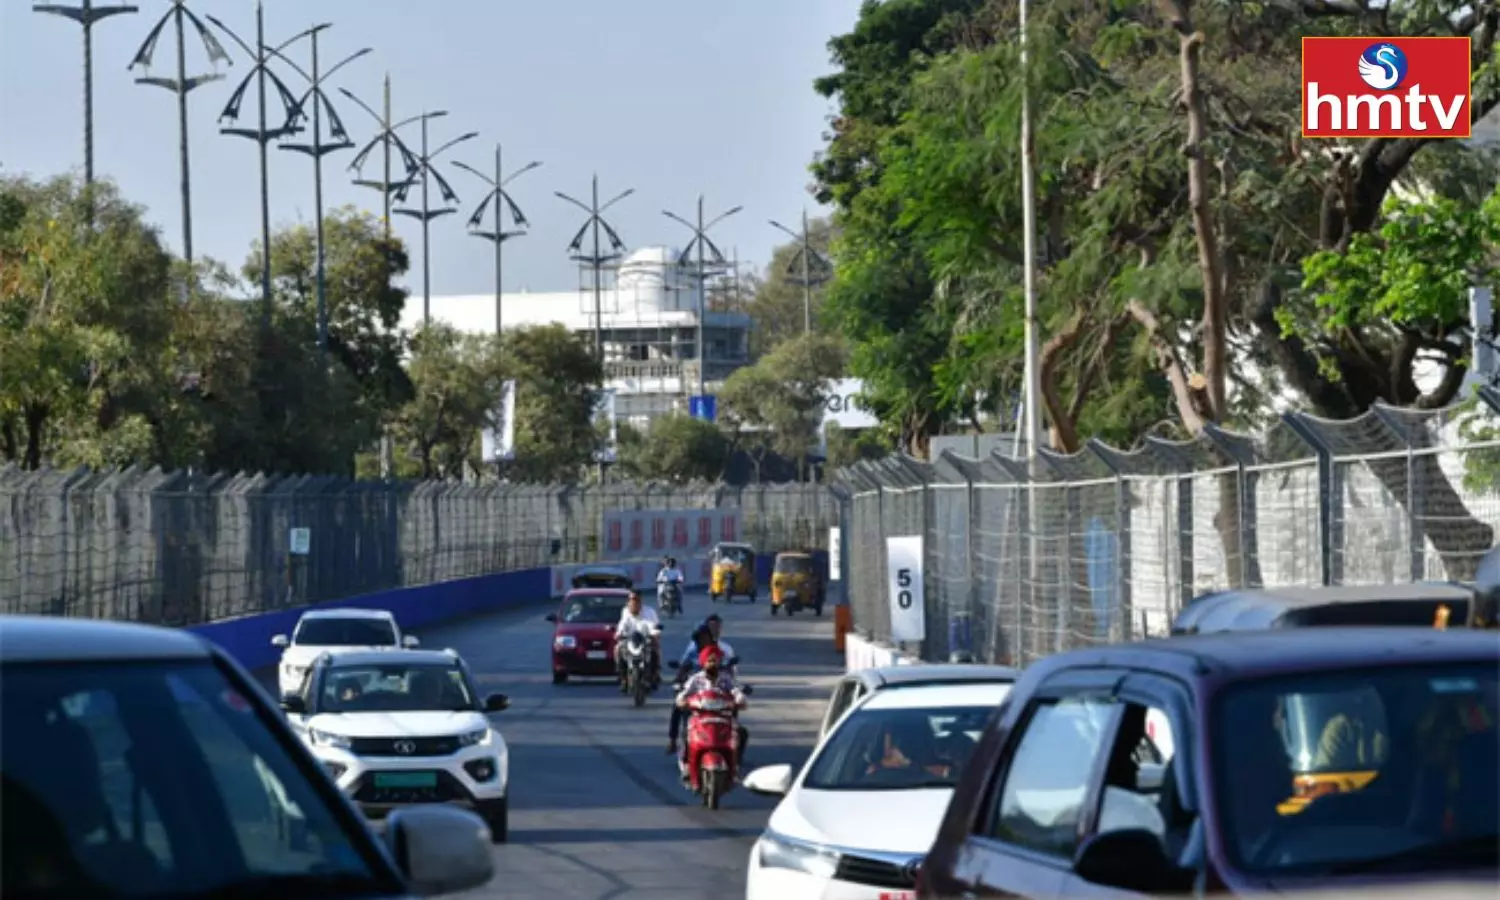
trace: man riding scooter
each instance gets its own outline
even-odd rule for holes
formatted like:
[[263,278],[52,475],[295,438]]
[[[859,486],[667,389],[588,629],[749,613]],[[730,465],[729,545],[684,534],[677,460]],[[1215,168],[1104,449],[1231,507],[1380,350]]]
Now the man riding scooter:
[[650,643],[650,667],[653,689],[660,684],[661,663],[660,642],[661,625],[655,609],[644,607],[639,592],[631,591],[615,630],[615,658],[620,693],[629,692],[626,675],[626,664],[624,652],[630,635],[640,633]]
[[[679,691],[696,670],[698,658],[703,649],[714,644],[712,633],[706,626],[700,625],[693,633],[688,647],[678,664],[674,690]],[[669,743],[666,751],[668,755],[678,754],[678,740],[683,722],[688,715],[687,711],[674,703],[669,722]]]
[[683,572],[678,568],[676,558],[668,557],[663,560],[663,565],[657,577],[658,608],[665,609],[664,600],[668,585],[676,585],[676,612],[680,613],[682,608],[681,602],[685,580]]
[[[687,699],[700,692],[715,689],[734,695],[737,705],[743,707],[746,698],[735,679],[725,667],[726,658],[721,647],[715,644],[709,644],[702,649],[698,656],[698,670],[683,683],[677,694],[674,708],[686,712]],[[738,724],[737,771],[744,771],[745,750],[748,744],[748,731],[743,724]],[[678,765],[685,781],[689,778],[688,761],[689,746],[684,741]]]
[[[710,614],[698,628],[708,631],[712,643],[719,647],[727,663],[738,658],[733,646],[721,638],[722,626],[722,618],[717,614]],[[697,642],[697,630],[679,659],[679,665],[685,669],[690,669],[695,664],[701,648]],[[737,664],[729,664],[730,675],[738,678]]]

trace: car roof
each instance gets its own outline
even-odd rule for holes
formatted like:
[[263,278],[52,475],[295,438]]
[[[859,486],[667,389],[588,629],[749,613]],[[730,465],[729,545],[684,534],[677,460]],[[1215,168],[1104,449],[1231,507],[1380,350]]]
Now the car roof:
[[1010,692],[1012,684],[992,683],[941,684],[916,685],[895,691],[880,691],[868,696],[857,708],[863,709],[917,709],[950,706],[966,706],[989,707],[998,706]]
[[456,652],[448,650],[420,649],[351,649],[327,651],[324,655],[328,658],[327,665],[333,668],[390,665],[453,665],[460,659]]
[[390,611],[351,607],[338,608],[309,610],[303,613],[300,619],[343,619],[384,620],[391,621],[395,619]]
[[212,647],[200,637],[185,630],[114,621],[46,616],[0,615],[0,663],[73,662],[132,660],[207,659],[212,656]]
[[625,568],[621,566],[604,564],[589,564],[580,566],[575,572],[574,577],[586,574],[604,574],[602,573],[625,575],[629,574]]
[[1020,674],[1019,670],[1008,666],[980,664],[946,663],[897,665],[868,668],[859,671],[850,676],[859,679],[869,690],[883,690],[933,684],[986,683],[1011,683],[1017,680]]
[[1160,638],[1068,651],[1044,658],[1027,669],[1028,679],[1034,683],[1061,668],[1114,667],[1162,672],[1190,682],[1210,678],[1233,680],[1286,673],[1311,672],[1365,667],[1475,661],[1500,661],[1500,643],[1491,631],[1379,626],[1329,626],[1314,628],[1224,632]]
[[628,599],[631,589],[619,588],[585,587],[569,590],[564,597],[564,601],[577,596],[600,596],[612,598]]
[[777,557],[810,557],[811,553],[807,551],[782,551],[777,553]]
[[1268,627],[1278,617],[1288,611],[1313,607],[1360,603],[1393,603],[1419,601],[1438,602],[1459,602],[1471,600],[1475,594],[1469,588],[1453,583],[1420,583],[1397,585],[1289,587],[1272,589],[1232,590],[1203,595],[1192,601],[1177,617],[1172,626],[1175,631],[1206,627]]
[[715,547],[729,548],[753,549],[751,544],[741,542],[721,541],[716,544]]

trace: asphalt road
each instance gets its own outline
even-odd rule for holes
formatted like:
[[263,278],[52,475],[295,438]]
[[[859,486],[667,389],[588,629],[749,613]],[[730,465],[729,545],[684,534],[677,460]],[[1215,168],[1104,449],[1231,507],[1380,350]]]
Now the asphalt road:
[[[543,619],[551,607],[539,607],[419,632],[423,646],[456,648],[470,663],[483,693],[504,692],[512,698],[511,708],[492,719],[510,746],[511,843],[496,847],[497,875],[488,887],[460,896],[525,900],[644,900],[742,897],[749,848],[763,827],[775,801],[735,788],[717,812],[706,811],[679,783],[674,760],[665,753],[670,691],[667,686],[638,710],[607,681],[572,681],[559,687],[551,684],[549,654],[552,625]],[[843,659],[833,649],[831,615],[771,618],[765,598],[756,604],[716,605],[725,622],[723,634],[741,658],[740,677],[756,689],[742,721],[750,730],[749,767],[804,760]],[[688,596],[683,617],[664,622],[668,658],[681,651],[694,624],[713,608],[704,595]]]

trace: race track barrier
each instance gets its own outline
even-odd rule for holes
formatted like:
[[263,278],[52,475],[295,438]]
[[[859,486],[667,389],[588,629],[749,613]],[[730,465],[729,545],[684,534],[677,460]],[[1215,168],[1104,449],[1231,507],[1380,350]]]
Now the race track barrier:
[[874,641],[855,632],[850,632],[845,639],[846,672],[852,673],[868,669],[896,665],[921,664],[921,660],[890,645]]

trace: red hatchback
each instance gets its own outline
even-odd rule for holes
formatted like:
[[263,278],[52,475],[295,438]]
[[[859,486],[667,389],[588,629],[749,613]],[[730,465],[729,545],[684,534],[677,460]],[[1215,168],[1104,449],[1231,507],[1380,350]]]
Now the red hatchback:
[[570,591],[561,602],[558,612],[546,615],[547,621],[555,623],[551,652],[554,684],[563,684],[570,676],[591,677],[613,677],[616,673],[614,658],[614,631],[630,593],[623,589],[585,588]]

